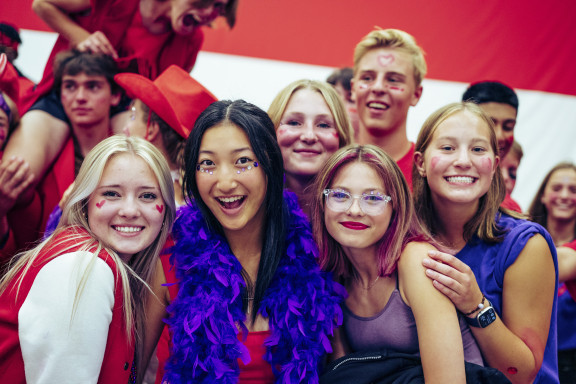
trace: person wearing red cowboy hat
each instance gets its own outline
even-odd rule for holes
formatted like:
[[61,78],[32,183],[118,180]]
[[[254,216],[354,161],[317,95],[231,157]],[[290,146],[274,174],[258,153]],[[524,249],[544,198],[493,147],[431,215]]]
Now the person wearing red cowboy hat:
[[153,81],[141,75],[129,73],[122,73],[115,76],[115,80],[127,93],[132,99],[130,117],[123,130],[126,135],[142,137],[152,143],[163,153],[171,168],[175,186],[177,205],[183,205],[184,201],[181,195],[180,175],[182,166],[181,155],[185,140],[188,136],[197,118],[203,110],[217,99],[214,95],[182,69],[174,65],[168,68],[157,78]]

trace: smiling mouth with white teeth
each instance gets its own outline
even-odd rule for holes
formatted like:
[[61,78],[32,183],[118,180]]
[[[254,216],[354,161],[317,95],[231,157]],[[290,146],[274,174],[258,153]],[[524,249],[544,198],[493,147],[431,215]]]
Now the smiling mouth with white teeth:
[[471,184],[475,182],[476,178],[464,176],[455,176],[451,177],[447,177],[445,178],[448,182],[452,183],[461,184]]
[[369,108],[381,110],[386,110],[390,108],[390,106],[386,104],[378,102],[369,102],[367,105]]
[[222,207],[226,208],[227,209],[233,209],[239,207],[243,202],[245,198],[244,196],[236,196],[234,197],[221,197],[216,199]]
[[114,229],[119,232],[126,233],[134,233],[142,231],[144,228],[144,227],[124,226],[113,226]]

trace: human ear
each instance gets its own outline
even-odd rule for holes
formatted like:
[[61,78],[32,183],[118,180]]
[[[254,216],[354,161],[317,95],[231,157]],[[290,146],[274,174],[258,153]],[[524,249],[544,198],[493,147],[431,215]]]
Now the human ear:
[[424,165],[424,155],[420,152],[415,152],[414,155],[414,164],[416,167],[421,177],[426,177],[426,171]]
[[110,104],[112,106],[117,106],[120,102],[122,94],[120,92],[116,92],[111,95]]
[[149,125],[147,126],[146,130],[146,137],[148,141],[152,142],[157,138],[160,133],[160,129],[158,123],[154,121],[151,121]]
[[411,106],[416,106],[418,103],[422,95],[423,91],[423,87],[421,85],[416,88],[412,97]]

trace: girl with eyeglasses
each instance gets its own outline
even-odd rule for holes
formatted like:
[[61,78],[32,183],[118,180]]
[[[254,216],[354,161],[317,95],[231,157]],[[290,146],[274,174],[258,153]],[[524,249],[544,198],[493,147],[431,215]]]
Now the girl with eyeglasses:
[[315,198],[312,203],[312,219],[313,231],[320,250],[319,262],[322,268],[333,273],[349,292],[343,306],[344,322],[333,339],[334,359],[352,352],[376,350],[381,348],[412,355],[420,355],[426,383],[466,383],[465,360],[482,366],[482,357],[469,329],[459,318],[453,304],[433,287],[432,283],[425,275],[422,260],[430,250],[435,250],[430,237],[415,216],[408,185],[396,163],[380,149],[371,145],[353,145],[342,148],[331,157],[320,171],[313,187]]

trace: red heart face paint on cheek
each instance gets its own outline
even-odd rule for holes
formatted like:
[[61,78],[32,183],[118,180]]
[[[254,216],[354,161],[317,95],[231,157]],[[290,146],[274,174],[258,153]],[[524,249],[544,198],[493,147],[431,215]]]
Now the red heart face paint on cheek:
[[101,209],[104,204],[104,203],[107,201],[103,200],[98,203],[96,203],[97,208]]
[[160,214],[161,212],[162,214],[164,207],[163,205],[156,205],[156,208]]
[[378,63],[382,66],[387,66],[395,61],[395,57],[391,54],[383,54],[378,56]]

